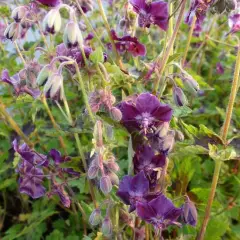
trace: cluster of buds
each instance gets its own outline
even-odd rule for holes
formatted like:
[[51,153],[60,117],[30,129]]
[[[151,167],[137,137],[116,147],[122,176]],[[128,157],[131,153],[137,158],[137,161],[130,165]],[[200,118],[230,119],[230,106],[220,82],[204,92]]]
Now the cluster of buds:
[[118,185],[119,181],[118,177],[116,173],[117,172],[119,171],[119,167],[113,154],[105,148],[103,141],[103,129],[102,122],[98,120],[95,125],[94,130],[94,140],[93,138],[94,150],[93,149],[94,154],[91,163],[88,170],[88,177],[91,179],[96,179],[99,183],[101,191],[105,194],[109,194],[112,189],[112,185]]
[[110,90],[102,89],[103,90],[98,90],[94,92],[91,93],[89,97],[89,101],[92,111],[95,113],[99,111],[101,109],[108,111],[113,120],[118,121],[119,121],[122,119],[122,115],[121,111],[117,108],[113,106],[116,101],[115,97],[112,94]]

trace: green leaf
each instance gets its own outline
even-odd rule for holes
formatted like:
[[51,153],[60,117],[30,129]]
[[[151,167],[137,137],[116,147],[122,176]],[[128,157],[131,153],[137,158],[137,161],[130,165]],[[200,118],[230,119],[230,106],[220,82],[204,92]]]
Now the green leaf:
[[171,63],[171,62],[176,60],[180,58],[182,55],[182,53],[176,53],[172,55],[168,58],[167,64]]
[[173,116],[180,118],[181,117],[185,117],[192,113],[192,111],[189,107],[185,106],[179,107],[174,106],[176,107],[173,106]]
[[98,64],[100,62],[102,62],[103,64],[104,58],[103,52],[101,47],[97,47],[95,51],[91,53],[89,59],[90,57],[90,59],[93,63]]
[[225,149],[220,149],[220,151],[216,145],[214,145],[208,144],[209,148],[209,155],[213,160],[218,161],[225,161],[229,160],[234,159],[237,155],[235,151],[232,147],[228,147]]
[[81,162],[81,158],[79,157],[73,157],[75,158],[71,158],[71,161],[67,161],[63,163],[60,164],[60,167],[63,168],[72,168],[74,171],[81,172],[81,167],[80,169]]
[[206,127],[206,126],[202,124],[201,123],[199,127],[200,127],[199,133],[203,135],[205,135],[215,140],[219,143],[223,143],[222,138],[216,133],[212,130]]
[[8,188],[10,186],[14,186],[15,183],[16,185],[16,179],[14,178],[15,179],[11,178],[8,178],[10,179],[5,179],[5,180],[1,182],[0,187],[0,191],[2,191],[4,189]]
[[58,230],[54,230],[51,234],[46,237],[46,240],[64,240],[65,238],[64,239],[64,234],[62,233]]

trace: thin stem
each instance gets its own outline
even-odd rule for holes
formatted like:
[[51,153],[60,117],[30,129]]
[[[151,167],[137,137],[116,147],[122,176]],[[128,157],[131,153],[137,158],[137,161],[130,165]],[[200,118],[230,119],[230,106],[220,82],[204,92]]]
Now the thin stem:
[[[171,38],[166,51],[163,56],[161,62],[161,64],[159,68],[159,77],[157,77],[156,81],[155,81],[153,89],[153,93],[156,94],[158,90],[161,78],[166,66],[168,60],[173,46],[176,39],[177,34],[179,30],[182,19],[184,15],[184,11],[187,0],[183,0],[183,1],[178,18],[176,22],[176,27],[175,25],[174,31]],[[157,61],[158,65],[160,59],[158,57]]]
[[24,64],[25,66],[26,64],[26,62],[22,54],[16,41],[14,41],[14,44],[17,52],[19,56]]
[[46,38],[44,34],[38,21],[37,20],[37,25],[41,36],[48,50],[49,49],[50,49]]
[[107,30],[109,37],[109,39],[111,43],[113,50],[114,53],[116,58],[117,63],[121,69],[123,67],[122,64],[121,60],[119,55],[115,44],[111,34],[111,30],[106,16],[104,10],[102,3],[102,1],[101,0],[97,0],[100,12],[101,15],[104,22],[104,24]]
[[[238,50],[233,79],[231,91],[230,95],[227,109],[226,113],[226,117],[223,126],[221,133],[222,140],[226,145],[228,132],[232,116],[233,109],[238,89],[239,82],[240,64],[240,44],[238,44]],[[215,161],[215,168],[213,177],[212,182],[211,190],[208,201],[207,205],[203,222],[201,228],[200,232],[197,237],[196,239],[199,240],[203,240],[206,230],[207,226],[210,216],[211,209],[215,194],[218,180],[220,172],[221,166],[222,161]]]
[[192,20],[192,22],[188,36],[187,41],[187,43],[185,49],[184,55],[182,59],[182,64],[184,67],[185,63],[185,62],[187,58],[187,56],[189,49],[192,37],[196,22],[197,18],[196,15],[195,15]]
[[145,223],[145,240],[149,240],[149,227],[148,223]]
[[6,120],[10,125],[13,129],[13,130],[17,132],[17,133],[25,142],[29,147],[32,147],[33,144],[32,143],[28,138],[23,132],[14,120],[7,111],[4,105],[1,101],[0,99],[0,113],[4,116]]

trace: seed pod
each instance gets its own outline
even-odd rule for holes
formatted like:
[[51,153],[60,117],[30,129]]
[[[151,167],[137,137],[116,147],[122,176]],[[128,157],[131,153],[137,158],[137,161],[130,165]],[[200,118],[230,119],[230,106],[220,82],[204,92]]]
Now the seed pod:
[[21,30],[21,25],[19,23],[13,22],[9,25],[8,25],[4,33],[4,35],[6,38],[11,40],[14,41],[19,37],[19,34]]
[[187,98],[186,97],[184,93],[181,88],[177,87],[174,87],[173,90],[173,96],[175,104],[180,107],[188,104]]
[[103,193],[106,194],[110,193],[112,189],[112,185],[111,180],[109,176],[105,175],[106,176],[102,176],[100,180],[100,188]]
[[101,210],[97,208],[97,209],[94,210],[91,214],[89,218],[89,223],[94,226],[98,225],[98,223],[99,225],[102,219],[101,212]]
[[97,177],[98,176],[99,168],[98,166],[94,165],[92,165],[88,170],[88,177],[91,179],[93,179]]
[[156,135],[157,133],[159,137],[162,138],[166,136],[168,132],[169,128],[169,122],[164,122],[157,128],[156,133]]
[[12,12],[11,16],[15,21],[16,22],[21,22],[25,17],[28,10],[27,7],[23,6],[18,6],[20,7],[16,7]]
[[45,17],[43,21],[43,28],[45,32],[49,32],[49,33],[53,34],[60,31],[61,27],[62,21],[60,13],[58,9],[54,8],[55,9],[50,10]]
[[109,217],[105,217],[105,219],[103,221],[101,230],[102,230],[103,235],[108,236],[110,236],[112,233],[112,223]]
[[65,30],[64,31],[63,41],[66,47],[70,48],[72,47],[76,47],[79,43],[79,45],[83,45],[83,39],[81,31],[77,23],[70,21],[66,26]]
[[122,117],[122,113],[121,112],[118,108],[114,107],[112,107],[110,111],[110,112],[112,119],[118,122],[121,121]]

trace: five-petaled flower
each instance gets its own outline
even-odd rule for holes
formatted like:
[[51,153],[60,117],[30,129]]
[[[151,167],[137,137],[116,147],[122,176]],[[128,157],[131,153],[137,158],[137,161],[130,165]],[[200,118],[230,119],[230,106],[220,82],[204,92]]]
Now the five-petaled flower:
[[135,211],[136,207],[136,203],[139,202],[146,202],[158,196],[158,193],[152,194],[149,193],[149,182],[145,175],[143,171],[141,171],[141,172],[134,176],[135,177],[129,176],[124,176],[121,182],[120,181],[119,189],[117,193],[117,194],[122,200],[125,204],[130,205],[129,212]]
[[180,208],[176,208],[170,199],[169,199],[162,194],[156,198],[148,202],[137,202],[136,207],[137,212],[138,216],[147,222],[153,224],[154,228],[157,230],[162,230],[169,226],[170,225],[174,225],[181,226],[181,225],[177,220],[180,216],[182,213],[182,209]]
[[151,24],[153,24],[158,25],[162,30],[166,31],[168,27],[168,14],[169,16],[168,9],[168,4],[165,2],[160,0],[151,3],[147,3],[146,0],[130,0],[131,5],[132,5],[134,10],[138,15],[138,23],[140,27],[145,27],[149,28]]
[[137,98],[132,100],[124,101],[119,105],[119,109],[121,110],[122,114],[122,121],[123,125],[127,128],[130,133],[136,130],[140,130],[140,133],[144,132],[145,134],[153,127],[159,127],[162,123],[170,121],[172,116],[172,110],[169,105],[163,104],[157,99],[157,97],[149,93],[141,93]]
[[146,50],[145,46],[138,41],[137,37],[133,37],[129,35],[127,35],[119,38],[114,30],[111,30],[111,33],[113,40],[117,41],[115,44],[117,49],[120,53],[127,52],[131,53],[134,57],[139,56],[145,56],[146,54]]

